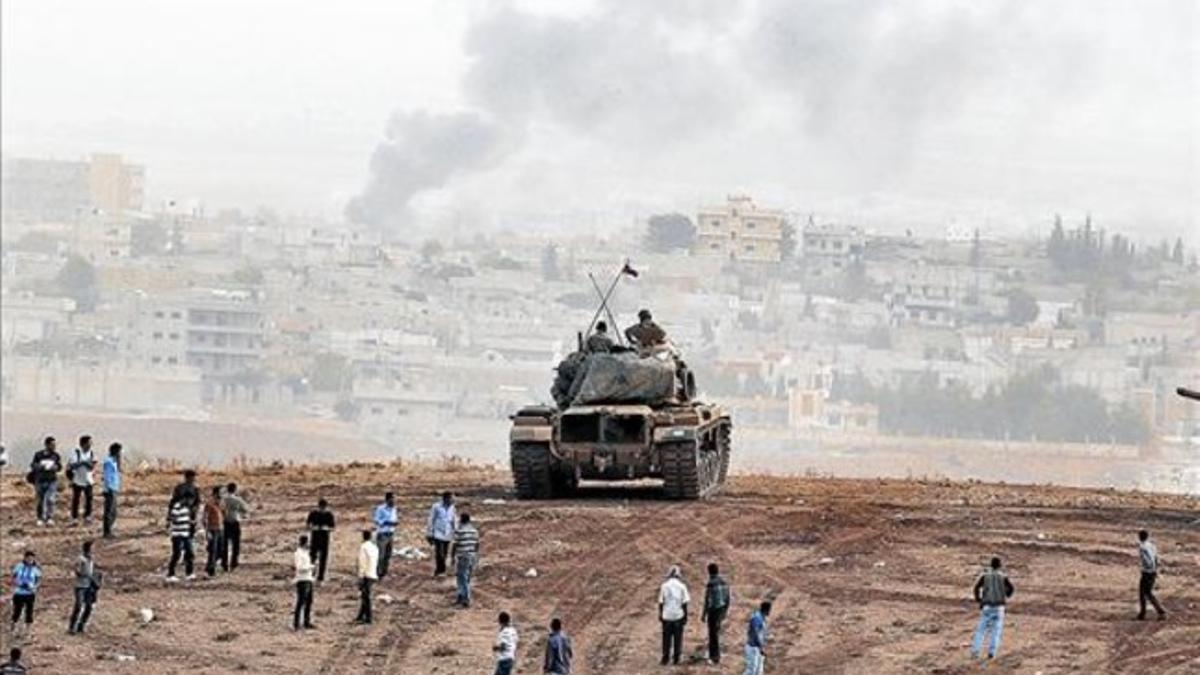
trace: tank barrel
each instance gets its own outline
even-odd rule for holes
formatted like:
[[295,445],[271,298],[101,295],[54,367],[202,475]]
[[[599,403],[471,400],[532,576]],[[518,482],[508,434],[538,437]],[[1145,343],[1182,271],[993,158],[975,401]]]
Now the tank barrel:
[[1182,397],[1200,401],[1200,391],[1191,390],[1183,387],[1180,387],[1175,390],[1177,394]]

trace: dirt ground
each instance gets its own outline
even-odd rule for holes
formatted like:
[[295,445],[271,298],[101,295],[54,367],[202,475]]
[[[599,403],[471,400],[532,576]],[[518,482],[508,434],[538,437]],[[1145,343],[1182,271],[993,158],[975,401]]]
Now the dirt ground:
[[[586,489],[577,500],[544,502],[513,502],[506,473],[460,466],[413,467],[380,464],[247,469],[201,474],[201,486],[237,479],[256,510],[245,526],[244,565],[234,573],[170,586],[162,579],[170,547],[161,521],[174,473],[128,475],[116,540],[95,544],[107,581],[86,636],[66,635],[70,598],[69,566],[86,531],[62,523],[51,529],[34,528],[31,489],[11,474],[0,487],[0,560],[7,571],[26,547],[35,549],[47,574],[32,635],[19,641],[34,672],[206,673],[489,673],[497,611],[512,612],[521,635],[517,673],[539,673],[546,623],[559,615],[574,642],[578,673],[658,673],[659,636],[655,605],[657,588],[670,564],[681,564],[698,610],[706,562],[719,562],[731,581],[736,606],[725,632],[727,658],[719,667],[693,662],[668,672],[740,673],[744,626],[752,605],[767,597],[774,600],[767,673],[973,672],[967,649],[977,615],[969,591],[987,557],[1001,555],[1018,590],[1009,609],[1001,657],[993,670],[1027,673],[1081,672],[1200,673],[1200,516],[1196,501],[1176,496],[969,483],[737,477],[721,497],[700,504],[661,501],[652,487]],[[377,590],[375,625],[351,626],[358,605],[353,576],[355,550],[373,505],[389,487],[398,491],[403,523],[396,544],[422,546],[425,517],[436,493],[451,488],[479,524],[483,540],[474,607],[453,609],[453,580],[432,578],[432,562],[399,560]],[[321,495],[330,499],[338,519],[331,578],[316,589],[314,631],[295,633],[290,629],[291,552],[307,511]],[[1168,622],[1135,622],[1137,574],[1135,533],[1142,526],[1152,530],[1167,568],[1158,591],[1170,614]],[[685,651],[693,655],[703,648],[703,628],[695,618],[686,628]],[[155,621],[142,626],[134,614],[141,607],[153,609]],[[13,637],[0,629],[6,649]]]

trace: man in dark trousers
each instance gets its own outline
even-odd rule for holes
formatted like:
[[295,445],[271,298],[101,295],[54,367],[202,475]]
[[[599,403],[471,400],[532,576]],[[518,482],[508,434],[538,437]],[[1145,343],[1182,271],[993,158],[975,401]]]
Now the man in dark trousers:
[[102,467],[102,481],[104,505],[103,518],[103,538],[111,538],[117,515],[117,501],[121,488],[121,467],[120,460],[122,445],[115,441],[109,447],[109,455],[104,461]]
[[427,541],[434,549],[435,565],[434,576],[444,576],[447,570],[446,561],[450,545],[454,538],[456,517],[453,496],[451,492],[447,491],[441,495],[441,499],[432,505],[427,525]]
[[1008,598],[1012,596],[1015,590],[1013,584],[1001,570],[1001,558],[993,557],[990,563],[990,568],[981,575],[974,587],[974,597],[981,609],[980,619],[972,642],[971,653],[973,658],[980,658],[984,641],[990,631],[991,637],[987,653],[987,660],[994,659],[999,649],[1003,630],[1006,603]]
[[362,530],[362,542],[358,555],[358,585],[360,593],[360,608],[355,623],[362,624],[370,624],[372,620],[371,594],[373,585],[378,579],[378,566],[379,550],[373,539],[373,533],[371,529]]
[[718,565],[710,562],[708,569],[709,578],[706,584],[704,603],[701,620],[706,623],[708,636],[708,661],[713,664],[719,664],[721,656],[720,645],[720,632],[731,603],[731,594],[727,582],[720,576]]
[[81,554],[75,563],[74,603],[69,622],[69,634],[83,633],[91,615],[93,606],[96,600],[99,587],[99,578],[92,552],[92,541],[83,541]]
[[1139,595],[1139,609],[1138,620],[1145,620],[1147,602],[1153,605],[1160,621],[1165,620],[1167,614],[1153,592],[1155,586],[1160,564],[1158,559],[1156,547],[1150,539],[1148,531],[1142,530],[1138,532],[1139,544],[1139,558],[1140,570]]
[[301,535],[294,556],[295,577],[293,581],[296,588],[296,602],[293,613],[293,630],[315,628],[311,621],[311,614],[314,590],[313,566],[310,553],[308,535]]
[[319,498],[317,508],[308,514],[306,524],[310,532],[310,550],[313,561],[317,568],[317,581],[324,581],[329,554],[330,539],[331,533],[335,528],[335,517],[328,507],[327,499]]
[[90,524],[93,509],[94,487],[94,470],[96,466],[96,461],[92,446],[92,439],[90,435],[84,435],[79,438],[79,446],[71,452],[67,468],[67,473],[72,492],[71,513],[72,521],[75,526],[79,523],[81,497],[84,504],[83,516],[85,525]]
[[681,579],[681,573],[678,566],[671,566],[668,576],[660,588],[658,604],[662,633],[662,653],[661,664],[666,665],[671,662],[678,666],[682,653],[682,641],[684,630],[688,617],[689,592]]
[[226,485],[226,493],[222,502],[224,525],[224,536],[223,567],[231,571],[235,570],[239,563],[242,532],[241,524],[243,517],[249,513],[250,509],[248,504],[238,493],[238,487],[236,483],[231,482]]
[[205,502],[203,510],[203,518],[206,534],[206,563],[205,568],[207,576],[211,577],[216,575],[218,563],[225,571],[229,571],[224,562],[224,521],[222,505],[221,486],[214,486],[211,491],[211,498]]
[[30,480],[35,488],[37,525],[53,525],[53,513],[57,494],[58,482],[58,474],[62,469],[62,459],[56,449],[56,441],[54,437],[48,435],[44,440],[44,447],[33,456],[30,467]]

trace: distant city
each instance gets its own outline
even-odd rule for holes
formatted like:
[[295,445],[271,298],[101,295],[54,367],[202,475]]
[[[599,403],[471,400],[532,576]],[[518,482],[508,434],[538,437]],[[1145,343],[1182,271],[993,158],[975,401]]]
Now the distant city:
[[[640,276],[621,283],[610,306],[623,325],[648,307],[682,352],[705,398],[729,407],[738,430],[735,466],[744,471],[951,476],[1200,491],[1200,407],[1174,396],[1174,387],[1200,383],[1200,273],[1194,239],[1144,241],[1091,216],[1071,221],[1048,213],[1041,236],[1014,240],[963,223],[939,238],[867,230],[852,222],[826,222],[796,204],[760,204],[750,195],[716,195],[690,213],[664,213],[579,235],[541,226],[438,239],[257,211],[208,211],[195,199],[146,203],[147,170],[117,155],[98,154],[77,162],[8,157],[4,161],[2,343],[5,444],[29,453],[49,419],[103,426],[130,438],[135,457],[186,462],[367,457],[453,457],[482,462],[505,462],[508,416],[524,405],[549,401],[554,367],[581,339],[598,306],[598,293],[628,259]],[[195,429],[210,430],[203,448],[187,451]]]

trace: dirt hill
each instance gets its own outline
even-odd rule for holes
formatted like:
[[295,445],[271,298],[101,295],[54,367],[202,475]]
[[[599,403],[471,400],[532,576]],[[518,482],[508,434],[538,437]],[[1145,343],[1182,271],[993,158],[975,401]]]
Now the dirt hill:
[[[720,667],[692,663],[673,672],[740,673],[744,625],[752,604],[767,596],[776,602],[767,670],[774,673],[972,672],[966,649],[978,612],[970,601],[971,585],[988,557],[1001,554],[1018,591],[1010,608],[998,669],[1016,672],[1197,672],[1200,667],[1200,524],[1196,501],[1174,496],[964,483],[738,477],[721,498],[700,504],[660,501],[651,487],[586,490],[577,500],[546,502],[513,502],[505,473],[462,466],[414,467],[383,465],[276,467],[201,474],[202,488],[235,479],[257,509],[245,526],[244,566],[231,574],[168,586],[162,577],[170,546],[162,522],[174,472],[128,475],[116,540],[96,542],[97,560],[108,576],[87,636],[66,635],[70,598],[69,566],[83,537],[98,534],[62,524],[46,530],[33,526],[31,490],[16,476],[5,477],[0,498],[0,562],[9,570],[25,547],[36,549],[47,575],[32,636],[21,641],[35,672],[195,673],[199,672],[488,673],[496,612],[508,609],[521,633],[518,673],[538,673],[546,622],[559,615],[574,640],[579,673],[657,673],[656,590],[670,564],[681,564],[697,605],[703,593],[703,566],[719,561],[732,583],[736,607],[725,632],[728,657]],[[355,551],[371,507],[386,489],[397,490],[403,518],[396,544],[422,547],[425,518],[436,492],[452,489],[480,525],[483,540],[474,607],[453,609],[453,580],[432,578],[432,562],[400,560],[377,589],[376,624],[353,627],[357,598],[352,577]],[[330,499],[338,519],[331,578],[316,589],[315,631],[291,631],[291,552],[307,511],[321,495]],[[1170,614],[1168,622],[1136,622],[1136,530],[1151,529],[1167,567],[1158,591]],[[686,651],[701,649],[703,628],[695,618],[686,628]],[[135,614],[140,607],[152,609],[156,619],[143,626]]]

